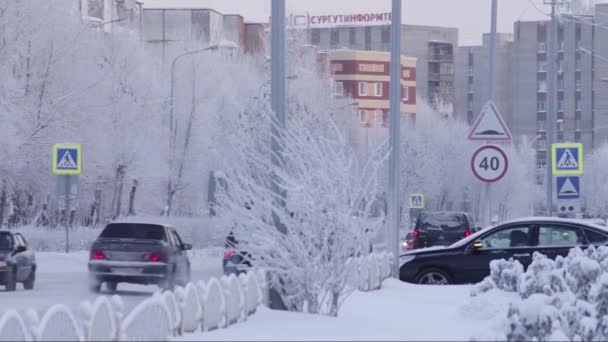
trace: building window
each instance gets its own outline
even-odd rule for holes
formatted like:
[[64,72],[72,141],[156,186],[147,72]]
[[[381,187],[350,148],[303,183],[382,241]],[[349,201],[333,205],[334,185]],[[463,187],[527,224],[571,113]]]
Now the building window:
[[541,156],[537,156],[537,169],[545,169],[546,165],[546,161],[545,156],[539,155]]
[[581,42],[580,40],[576,40],[575,43],[576,52],[577,51],[579,51],[581,46]]
[[582,110],[582,106],[581,101],[580,99],[576,99],[575,104],[575,109],[576,111],[580,111]]
[[473,76],[473,72],[474,70],[472,65],[469,65],[468,70],[468,76],[472,76],[471,77]]
[[537,103],[537,111],[541,112],[545,112],[546,110],[546,100],[539,100]]
[[540,80],[538,83],[538,92],[546,92],[547,90],[547,84],[546,80]]
[[539,61],[538,66],[538,72],[546,72],[547,62],[545,61]]
[[546,53],[546,42],[542,41],[538,43],[538,52],[544,53],[545,51]]
[[579,58],[578,57],[575,61],[575,67],[576,71],[581,71],[581,59]]
[[558,89],[559,91],[563,91],[564,89],[564,79],[565,78],[562,77],[558,78]]
[[559,132],[563,132],[564,130],[564,120],[562,119],[557,121],[557,131]]
[[563,73],[563,60],[559,60],[558,63],[558,70],[556,70],[560,73]]
[[383,95],[383,84],[381,83],[375,83],[375,96],[378,97],[382,97]]
[[359,114],[360,123],[364,125],[367,124],[368,121],[367,116],[367,112],[365,110],[361,110],[360,109]]
[[99,19],[104,19],[104,1],[102,0],[88,0],[88,13],[87,13],[89,17],[93,17]]
[[537,150],[540,151],[546,151],[546,141],[543,139],[538,139],[537,142]]
[[406,86],[402,86],[402,102],[407,103],[409,100],[409,87]]
[[582,90],[581,89],[581,80],[579,79],[578,78],[575,82],[575,89],[578,91]]
[[468,99],[468,110],[471,111],[473,110],[473,101],[472,99]]
[[381,125],[383,122],[383,111],[381,110],[377,110],[375,113],[375,121],[376,125]]
[[559,100],[558,101],[558,111],[563,112],[564,105],[564,101],[565,100],[561,99]]
[[340,81],[337,81],[333,83],[333,93],[334,97],[339,98],[345,97],[344,96],[344,83]]
[[359,96],[367,96],[367,83],[365,82],[359,82]]
[[311,34],[311,44],[315,45],[319,45],[320,43],[320,39],[321,33],[320,29],[312,29]]
[[565,42],[562,38],[559,43],[559,51],[562,52],[564,51],[565,46]]
[[538,120],[537,123],[537,130],[541,132],[544,131],[545,131],[545,125],[546,121],[544,120]]
[[576,119],[575,122],[575,130],[577,131],[581,131],[582,129],[582,120],[580,119]]

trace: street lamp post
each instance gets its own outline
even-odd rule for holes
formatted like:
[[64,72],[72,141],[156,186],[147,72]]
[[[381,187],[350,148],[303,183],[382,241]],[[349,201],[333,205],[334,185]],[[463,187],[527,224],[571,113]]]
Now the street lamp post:
[[170,132],[173,132],[174,128],[174,96],[175,74],[175,68],[177,61],[183,57],[204,52],[215,49],[219,47],[219,45],[212,45],[200,50],[192,51],[181,54],[175,57],[172,62],[171,67],[171,78],[170,101]]

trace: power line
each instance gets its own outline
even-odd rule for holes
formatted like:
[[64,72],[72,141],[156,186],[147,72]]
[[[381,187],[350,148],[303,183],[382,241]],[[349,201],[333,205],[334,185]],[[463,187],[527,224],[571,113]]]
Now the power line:
[[533,0],[528,0],[529,3],[540,13],[546,16],[550,16],[549,14],[542,11],[537,5],[537,4],[534,3]]

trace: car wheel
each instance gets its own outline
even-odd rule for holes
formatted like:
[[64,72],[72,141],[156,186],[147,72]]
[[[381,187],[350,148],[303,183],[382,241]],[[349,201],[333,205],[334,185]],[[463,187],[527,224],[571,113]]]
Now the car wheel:
[[6,273],[6,283],[5,287],[6,291],[11,291],[11,292],[16,290],[17,283],[16,278],[16,271],[15,267],[10,268]]
[[32,290],[34,288],[35,278],[35,268],[32,268],[32,270],[30,274],[27,279],[23,282],[24,289],[28,290]]
[[447,285],[452,283],[451,277],[444,271],[439,269],[428,269],[419,273],[417,277],[415,282],[418,284],[427,285]]
[[117,282],[113,281],[108,281],[105,283],[107,290],[109,290],[111,292],[116,292],[118,284]]
[[95,293],[99,293],[101,288],[101,282],[95,278],[93,277],[92,276],[89,280],[89,287],[90,291]]

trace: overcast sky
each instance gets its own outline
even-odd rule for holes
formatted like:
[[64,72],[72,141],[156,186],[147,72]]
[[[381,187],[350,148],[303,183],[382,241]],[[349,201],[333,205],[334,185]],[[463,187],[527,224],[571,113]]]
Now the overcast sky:
[[[460,45],[480,45],[482,33],[490,31],[491,0],[403,0],[403,23],[410,24],[442,26],[459,28]],[[389,12],[391,0],[287,0],[287,15],[308,12],[312,15],[327,14],[347,14],[373,12]],[[270,14],[270,0],[143,0],[147,3],[156,4],[161,3],[168,7],[174,4],[178,6],[192,4],[198,7],[212,8],[226,14],[240,14],[244,16],[246,21],[262,21],[267,22]],[[547,17],[538,11],[548,13],[549,9],[542,5],[543,0],[499,0],[498,32],[513,33],[513,23],[518,20],[535,20]],[[532,4],[536,4],[537,10]],[[588,2],[591,0],[582,0]]]

